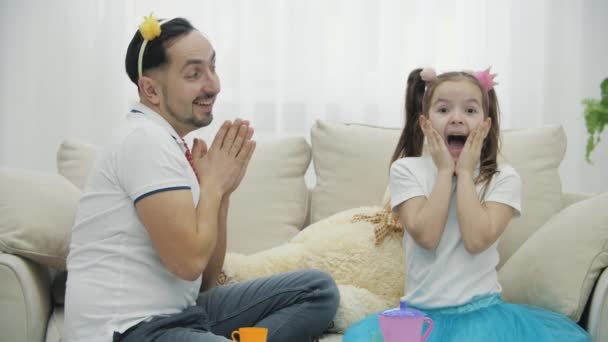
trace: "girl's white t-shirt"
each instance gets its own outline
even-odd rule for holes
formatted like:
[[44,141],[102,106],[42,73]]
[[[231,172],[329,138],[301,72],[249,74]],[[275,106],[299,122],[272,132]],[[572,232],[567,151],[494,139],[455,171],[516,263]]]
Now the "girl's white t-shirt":
[[[405,291],[404,299],[411,305],[421,308],[440,308],[464,304],[479,296],[501,292],[502,288],[498,282],[496,268],[500,258],[497,249],[497,242],[481,253],[471,254],[465,249],[458,224],[456,196],[456,176],[452,182],[452,192],[446,226],[437,248],[431,252],[420,246],[405,231],[404,238],[404,248],[406,268]],[[390,180],[391,206],[394,210],[401,204],[411,198],[420,196],[429,197],[433,189],[437,175],[437,169],[431,156],[401,158],[391,165]],[[509,165],[500,165],[487,188],[484,201],[502,203],[513,208],[514,216],[519,216],[521,209],[521,180],[516,171]],[[476,186],[478,195],[482,195],[483,187],[481,184]]]

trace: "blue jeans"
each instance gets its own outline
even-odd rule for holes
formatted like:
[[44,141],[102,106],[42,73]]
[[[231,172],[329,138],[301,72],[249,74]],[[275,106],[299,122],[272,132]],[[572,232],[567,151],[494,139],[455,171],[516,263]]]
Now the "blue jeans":
[[196,305],[189,308],[178,314],[158,316],[148,321],[140,323],[121,334],[115,333],[114,342],[220,342],[230,341],[231,332],[242,327],[255,326],[268,328],[268,342],[289,342],[308,341],[312,338],[321,335],[329,326],[336,312],[339,301],[339,292],[333,279],[326,273],[315,270],[302,270],[254,280],[229,286],[216,287],[200,294]]

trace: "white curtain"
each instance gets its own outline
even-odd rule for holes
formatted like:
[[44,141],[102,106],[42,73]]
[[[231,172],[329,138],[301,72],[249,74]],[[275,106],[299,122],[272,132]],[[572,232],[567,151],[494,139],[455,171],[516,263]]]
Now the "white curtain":
[[[151,12],[161,17],[185,16],[210,39],[216,50],[222,90],[214,112],[218,119],[248,118],[254,123],[259,141],[293,135],[309,137],[310,127],[318,119],[398,127],[403,124],[403,96],[406,78],[413,68],[430,65],[440,71],[492,67],[499,75],[497,89],[502,110],[502,128],[531,128],[555,124],[564,125],[568,138],[568,149],[561,171],[565,191],[588,192],[608,192],[608,136],[593,154],[594,165],[585,164],[584,157],[586,137],[581,100],[586,97],[599,97],[599,84],[608,74],[608,21],[608,2],[604,0],[522,0],[502,1],[476,0],[457,1],[443,0],[222,0],[163,1],[159,0],[1,0],[0,5],[0,165],[55,171],[55,151],[62,139],[75,138],[102,145],[112,128],[121,122],[128,107],[137,95],[124,70],[124,56],[127,45],[143,16]],[[217,126],[213,125],[194,134],[210,139]]]

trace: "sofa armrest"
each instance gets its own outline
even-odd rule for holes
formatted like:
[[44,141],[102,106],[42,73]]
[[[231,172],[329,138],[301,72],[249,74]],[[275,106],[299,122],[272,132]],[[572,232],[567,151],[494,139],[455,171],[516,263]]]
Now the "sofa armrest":
[[576,193],[563,193],[561,198],[562,200],[562,209],[563,209],[573,204],[590,198],[594,196],[592,194]]
[[[592,292],[604,270],[608,267],[608,194],[604,193],[576,203],[564,209],[554,216],[534,233],[505,264],[499,271],[499,281],[503,287],[503,296],[507,301],[531,304],[562,313],[575,321],[580,321],[590,302]],[[600,288],[597,296],[601,294]]]
[[48,269],[43,266],[18,256],[0,252],[0,340],[15,342],[43,342],[45,338],[46,327],[51,310],[50,276]]
[[588,319],[587,330],[591,335],[594,341],[608,341],[608,321],[608,270],[605,269],[596,283],[594,292],[589,302],[589,315]]

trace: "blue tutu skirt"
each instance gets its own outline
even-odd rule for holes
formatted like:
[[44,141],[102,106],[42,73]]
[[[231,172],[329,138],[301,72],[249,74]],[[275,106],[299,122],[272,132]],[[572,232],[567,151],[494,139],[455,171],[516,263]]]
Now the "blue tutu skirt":
[[[481,297],[461,306],[428,310],[417,308],[433,320],[434,328],[426,342],[511,342],[535,342],[539,341],[556,342],[592,342],[589,334],[573,321],[563,315],[532,306],[504,303],[498,294]],[[378,312],[355,323],[346,330],[343,342],[383,342],[378,321]],[[423,334],[427,328],[426,323],[423,328]]]

